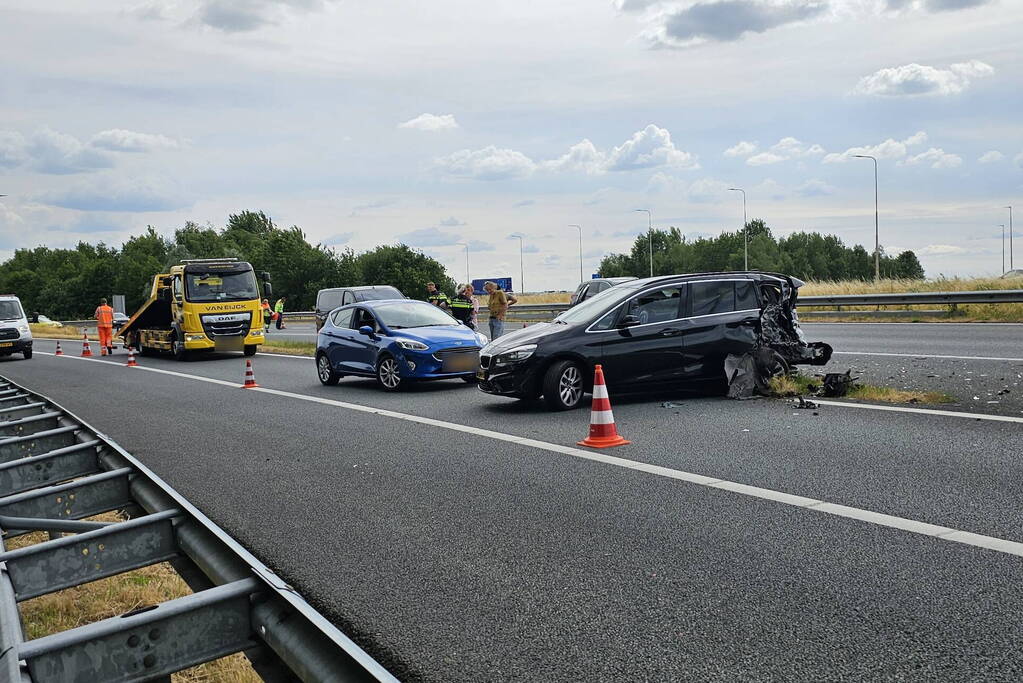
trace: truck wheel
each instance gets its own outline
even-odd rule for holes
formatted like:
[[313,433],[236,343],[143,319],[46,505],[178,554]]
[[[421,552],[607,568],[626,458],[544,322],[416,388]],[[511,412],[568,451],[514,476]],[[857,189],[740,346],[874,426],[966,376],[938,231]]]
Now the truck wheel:
[[244,350],[244,356],[252,356],[256,355],[258,347],[257,345],[245,345]]
[[28,360],[32,358],[32,349],[26,349],[23,353],[24,359]]
[[582,370],[575,362],[566,360],[554,363],[545,373],[543,381],[543,398],[546,405],[551,410],[560,411],[573,409],[579,406],[582,401],[585,387]]
[[175,359],[179,361],[185,361],[189,359],[189,353],[185,348],[184,343],[175,337],[175,338],[172,342],[172,353]]

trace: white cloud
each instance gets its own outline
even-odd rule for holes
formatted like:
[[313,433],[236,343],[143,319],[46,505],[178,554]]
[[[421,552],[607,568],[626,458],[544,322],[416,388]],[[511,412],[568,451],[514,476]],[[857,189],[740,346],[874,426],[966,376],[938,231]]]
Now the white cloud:
[[996,150],[990,150],[979,157],[978,162],[983,164],[999,162],[1005,159],[1005,155]]
[[797,23],[824,17],[830,5],[827,0],[721,0],[717,2],[695,2],[687,6],[663,5],[663,9],[655,14],[653,26],[643,34],[653,47],[682,48],[710,41],[728,42],[738,40],[749,33],[761,33],[788,24]]
[[491,181],[525,178],[534,172],[536,165],[531,159],[520,152],[492,145],[478,150],[465,149],[434,160],[434,167],[445,175]]
[[397,128],[406,129],[412,129],[424,131],[433,131],[457,129],[459,126],[453,114],[436,115],[428,113],[424,113],[414,118],[399,124]]
[[729,184],[710,178],[697,179],[686,188],[686,198],[695,203],[710,203],[722,200],[728,191]]
[[[289,17],[323,10],[329,4],[337,0],[200,0],[188,22],[230,33],[237,33],[257,30],[263,27],[282,24]],[[176,2],[163,2],[165,15],[175,8]],[[149,16],[154,14],[153,2],[148,11]]]
[[450,216],[438,222],[440,226],[449,227],[456,227],[463,226],[467,225],[467,223],[453,216]]
[[112,129],[97,133],[90,141],[90,146],[110,151],[141,153],[165,149],[174,149],[179,147],[178,141],[160,134],[150,134],[121,129]]
[[1021,168],[1023,168],[1023,151],[1022,151],[1014,157],[1014,163]]
[[747,157],[753,154],[757,151],[757,142],[741,141],[724,151],[724,156],[729,157]]
[[463,239],[456,233],[445,232],[435,227],[429,227],[397,235],[397,239],[402,242],[411,246],[422,247],[426,247],[447,246],[455,244]]
[[193,201],[172,181],[152,178],[122,178],[100,177],[76,185],[66,190],[46,192],[38,198],[41,203],[64,208],[82,211],[137,212],[149,212],[170,211],[185,208],[192,205]]
[[916,253],[923,255],[937,256],[944,255],[961,254],[966,252],[967,250],[959,246],[944,244],[931,244],[919,249]]
[[927,142],[927,136],[925,132],[921,131],[901,141],[897,141],[890,138],[881,143],[872,146],[852,147],[841,153],[834,153],[828,154],[823,158],[823,163],[839,163],[847,161],[857,155],[864,155],[873,156],[879,159],[901,159],[907,155],[909,147]]
[[899,162],[908,165],[915,165],[923,163],[929,163],[932,169],[943,169],[956,168],[962,164],[962,158],[958,155],[946,153],[943,149],[932,147],[924,152],[907,158],[904,162]]
[[913,63],[901,66],[881,69],[871,75],[863,77],[853,92],[857,94],[884,96],[954,95],[963,92],[970,84],[973,79],[990,76],[995,72],[992,66],[977,60],[972,60],[968,62],[952,64],[948,69],[944,69]]
[[835,188],[823,181],[818,179],[811,179],[796,187],[795,192],[802,197],[809,197],[830,195],[834,192]]
[[746,161],[747,165],[755,166],[768,165],[789,160],[821,155],[826,151],[819,144],[807,145],[793,137],[787,137],[782,139],[768,150],[749,157]]
[[627,171],[661,167],[695,169],[700,167],[695,156],[676,147],[666,129],[651,124],[608,152],[600,150],[590,140],[585,139],[569,148],[567,153],[555,159],[537,162],[518,151],[491,146],[478,150],[464,150],[434,160],[434,167],[447,175],[485,180],[504,180],[528,177],[538,170],[553,172],[581,172],[590,175],[598,175],[608,172]]

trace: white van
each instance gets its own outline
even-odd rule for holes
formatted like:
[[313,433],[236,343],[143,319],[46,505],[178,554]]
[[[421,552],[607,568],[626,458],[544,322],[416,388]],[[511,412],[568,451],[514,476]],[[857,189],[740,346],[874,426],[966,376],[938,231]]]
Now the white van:
[[32,355],[32,335],[22,306],[18,296],[7,294],[0,296],[0,356],[8,356],[14,353],[22,353],[25,359],[30,359]]

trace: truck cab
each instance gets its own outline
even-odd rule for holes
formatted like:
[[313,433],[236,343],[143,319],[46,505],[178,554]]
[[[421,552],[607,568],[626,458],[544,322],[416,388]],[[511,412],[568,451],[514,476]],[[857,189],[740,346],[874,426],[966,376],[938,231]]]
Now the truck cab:
[[12,294],[2,294],[0,298],[0,356],[7,356],[21,352],[26,360],[32,357],[32,336],[29,325],[19,298]]
[[[248,356],[255,355],[259,345],[265,342],[259,287],[255,272],[250,264],[232,259],[194,259],[185,261],[154,277],[150,298],[121,328],[118,334],[124,338],[127,345],[137,348],[141,354],[169,350],[177,359],[185,359],[197,352],[210,351],[222,352],[241,351]],[[269,273],[261,273],[265,296],[271,296]]]

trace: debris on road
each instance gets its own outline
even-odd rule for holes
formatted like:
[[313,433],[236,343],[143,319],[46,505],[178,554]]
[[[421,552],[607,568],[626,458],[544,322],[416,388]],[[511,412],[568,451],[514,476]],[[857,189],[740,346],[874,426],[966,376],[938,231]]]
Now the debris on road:
[[845,397],[853,387],[856,379],[851,377],[851,368],[844,373],[829,373],[824,375],[823,382],[821,389],[821,394],[826,397]]
[[800,409],[809,409],[814,410],[818,408],[818,404],[812,401],[804,399],[802,396],[796,398],[798,399],[794,403],[795,408]]

